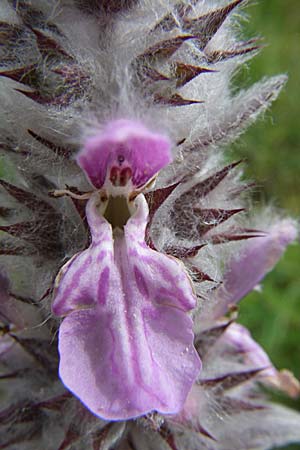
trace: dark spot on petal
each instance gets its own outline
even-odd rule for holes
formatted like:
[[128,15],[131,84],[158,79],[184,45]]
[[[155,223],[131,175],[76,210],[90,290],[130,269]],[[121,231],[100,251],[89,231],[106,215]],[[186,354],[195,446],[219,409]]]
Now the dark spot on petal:
[[119,165],[121,166],[125,159],[123,155],[118,155],[117,160],[118,158]]

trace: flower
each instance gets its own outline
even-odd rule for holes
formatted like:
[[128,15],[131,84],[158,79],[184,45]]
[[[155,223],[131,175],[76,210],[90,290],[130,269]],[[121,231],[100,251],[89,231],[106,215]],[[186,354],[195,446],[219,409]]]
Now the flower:
[[[111,1],[78,0],[46,1],[9,0],[1,4],[0,38],[3,44],[1,72],[1,119],[3,164],[7,172],[1,183],[1,289],[0,294],[1,448],[11,450],[42,448],[49,450],[113,449],[207,449],[216,450],[264,449],[300,440],[299,413],[271,402],[258,386],[270,382],[293,396],[298,390],[297,382],[287,373],[278,372],[246,330],[236,325],[231,307],[268,272],[297,233],[295,222],[272,215],[268,224],[252,217],[247,196],[250,186],[241,180],[241,161],[229,163],[223,156],[221,147],[233,141],[278,95],[287,78],[276,75],[234,95],[229,84],[237,68],[260,50],[256,40],[239,41],[235,32],[237,15],[246,1],[234,0],[168,2],[135,0]],[[249,270],[251,259],[257,258],[257,266]]]
[[230,305],[234,305],[239,301],[248,293],[256,287],[264,277],[274,266],[284,251],[287,245],[292,242],[297,238],[297,226],[294,220],[288,219],[284,219],[275,222],[270,225],[265,236],[252,239],[244,245],[241,254],[232,258],[228,263],[224,276],[224,282],[216,291],[214,297],[214,317],[217,318],[226,313]]
[[109,124],[103,134],[90,139],[77,158],[77,162],[84,170],[95,188],[101,188],[93,193],[86,206],[86,214],[92,241],[88,249],[74,256],[61,270],[57,278],[57,286],[52,310],[56,315],[66,316],[59,330],[60,375],[63,382],[94,413],[105,419],[121,420],[143,415],[154,410],[166,414],[179,412],[182,408],[186,397],[197,377],[201,366],[199,357],[193,346],[192,320],[185,313],[196,306],[196,300],[189,277],[180,262],[149,248],[144,240],[148,217],[148,207],[144,196],[134,192],[149,184],[150,179],[170,160],[170,144],[162,136],[151,134],[142,125],[123,120]]

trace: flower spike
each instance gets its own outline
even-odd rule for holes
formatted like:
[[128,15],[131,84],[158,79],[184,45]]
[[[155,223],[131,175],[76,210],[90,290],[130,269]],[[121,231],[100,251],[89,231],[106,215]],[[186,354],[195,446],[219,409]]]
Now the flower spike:
[[231,162],[223,152],[276,99],[287,79],[286,75],[268,77],[243,90],[232,89],[232,76],[263,47],[257,38],[241,39],[239,21],[248,0],[17,0],[0,1],[0,107],[1,113],[0,216],[0,450],[80,450],[84,449],[153,450],[212,450],[269,449],[300,441],[300,413],[275,403],[259,388],[262,384],[295,397],[300,393],[300,384],[287,369],[278,371],[246,329],[237,324],[237,302],[262,280],[299,232],[296,221],[279,218],[268,209],[257,218],[249,200],[250,183],[243,181],[241,162]]

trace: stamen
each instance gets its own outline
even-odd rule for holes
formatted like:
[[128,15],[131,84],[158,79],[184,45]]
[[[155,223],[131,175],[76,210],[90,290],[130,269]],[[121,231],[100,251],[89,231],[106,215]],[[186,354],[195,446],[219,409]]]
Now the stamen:
[[93,191],[84,193],[85,194],[77,194],[67,189],[62,189],[58,190],[50,191],[49,194],[50,196],[58,198],[59,197],[68,196],[74,199],[81,200],[89,200],[93,193]]

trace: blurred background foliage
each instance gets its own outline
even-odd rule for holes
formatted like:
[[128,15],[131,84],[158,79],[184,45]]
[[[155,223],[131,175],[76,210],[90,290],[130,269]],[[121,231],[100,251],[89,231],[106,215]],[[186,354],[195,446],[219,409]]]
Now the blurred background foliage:
[[[300,47],[300,0],[260,0],[256,2],[250,2],[246,10],[249,21],[243,24],[247,37],[260,36],[264,38],[263,43],[267,45],[262,50],[236,77],[235,84],[243,87],[268,75],[287,73],[289,77],[288,83],[279,98],[261,120],[250,128],[232,149],[232,156],[246,159],[246,174],[257,182],[260,188],[259,200],[272,204],[298,220],[300,216]],[[300,376],[300,246],[296,244],[290,247],[274,270],[263,280],[261,292],[253,291],[240,305],[239,321],[249,327],[255,339],[263,346],[278,368],[286,368],[294,372],[299,380]],[[284,400],[287,404],[300,410],[300,400]],[[291,450],[300,449],[300,445],[293,445],[285,448]]]

